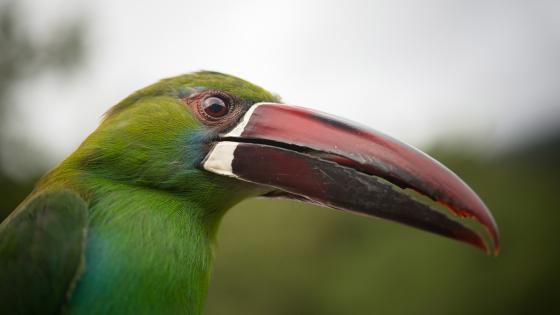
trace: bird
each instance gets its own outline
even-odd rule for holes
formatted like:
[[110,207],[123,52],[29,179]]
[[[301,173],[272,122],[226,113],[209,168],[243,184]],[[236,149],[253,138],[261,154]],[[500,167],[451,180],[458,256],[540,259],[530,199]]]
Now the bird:
[[[316,110],[282,103],[279,96],[238,77],[211,71],[198,71],[162,80],[135,92],[108,110],[99,125],[74,152],[39,180],[32,193],[0,224],[0,314],[201,314],[208,290],[217,233],[222,218],[230,207],[250,197],[283,198],[393,221],[473,245],[489,253],[499,252],[499,231],[491,212],[473,190],[449,169],[419,150],[373,129]],[[483,226],[479,230],[462,222],[464,217]],[[439,204],[444,211],[430,203]]]

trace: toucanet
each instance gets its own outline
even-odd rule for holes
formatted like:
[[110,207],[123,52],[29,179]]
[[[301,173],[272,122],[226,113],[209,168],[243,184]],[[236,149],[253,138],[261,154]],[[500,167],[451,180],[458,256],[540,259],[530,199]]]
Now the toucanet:
[[0,314],[201,314],[208,289],[217,231],[224,213],[242,200],[253,197],[287,198],[336,209],[394,221],[474,245],[488,252],[497,253],[499,249],[499,232],[492,215],[478,196],[458,177],[444,166],[420,151],[379,132],[333,116],[306,108],[282,104],[278,96],[239,78],[221,73],[202,71],[163,80],[134,93],[109,110],[98,128],[67,158],[40,180],[33,191],[0,226]]

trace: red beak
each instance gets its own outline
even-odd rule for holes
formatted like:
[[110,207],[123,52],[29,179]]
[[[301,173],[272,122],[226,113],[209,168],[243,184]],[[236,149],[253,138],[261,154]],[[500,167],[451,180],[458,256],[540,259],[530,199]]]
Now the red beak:
[[259,103],[252,106],[232,130],[221,135],[203,162],[203,168],[211,172],[233,177],[274,188],[270,196],[282,196],[395,221],[472,244],[486,251],[491,251],[479,234],[453,218],[412,197],[405,189],[411,189],[443,205],[458,217],[474,219],[487,229],[492,240],[493,253],[499,252],[499,235],[497,226],[490,212],[477,195],[457,176],[444,166],[420,151],[376,131],[370,130],[326,114],[299,107],[268,103]]

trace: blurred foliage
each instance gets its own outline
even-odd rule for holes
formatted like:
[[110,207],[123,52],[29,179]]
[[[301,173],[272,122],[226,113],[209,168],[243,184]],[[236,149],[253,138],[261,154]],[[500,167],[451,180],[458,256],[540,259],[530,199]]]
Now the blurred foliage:
[[252,200],[239,205],[226,216],[220,232],[220,247],[206,310],[206,314],[477,314],[560,314],[560,307],[556,300],[560,293],[560,250],[557,233],[560,214],[557,198],[560,173],[560,133],[554,137],[493,158],[484,158],[471,154],[468,148],[451,148],[447,145],[434,148],[431,153],[458,174],[477,191],[495,215],[502,233],[502,250],[499,257],[486,256],[475,249],[456,242],[386,221],[366,219],[354,215],[287,201]]
[[[17,88],[24,85],[29,79],[55,71],[62,75],[66,75],[83,61],[84,51],[84,24],[80,21],[65,22],[53,28],[49,28],[40,36],[33,32],[26,23],[27,19],[15,1],[0,1],[0,155],[2,162],[7,158],[17,158],[20,162],[29,164],[38,163],[41,159],[41,153],[30,144],[25,142],[26,137],[16,137],[6,129],[10,121],[15,119],[13,114],[15,107],[13,95]],[[13,170],[8,169],[4,163],[0,163],[0,190],[2,194],[0,201],[0,220],[8,214],[17,203],[21,201],[32,187],[31,181],[27,182],[14,178]]]
[[22,13],[13,1],[0,1],[0,48],[0,104],[0,110],[4,110],[11,101],[12,91],[30,77],[36,77],[48,71],[68,71],[74,69],[77,64],[83,60],[83,44],[84,26],[82,22],[76,21],[61,25],[49,31],[47,35],[37,36],[30,30]]

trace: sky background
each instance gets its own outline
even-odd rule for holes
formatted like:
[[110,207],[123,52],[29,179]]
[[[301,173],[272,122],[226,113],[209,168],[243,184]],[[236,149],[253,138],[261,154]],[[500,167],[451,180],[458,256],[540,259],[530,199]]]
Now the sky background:
[[27,138],[47,154],[46,160],[54,164],[72,151],[96,127],[105,111],[132,92],[162,78],[203,69],[230,73],[255,83],[282,96],[285,102],[318,109],[362,123],[414,145],[424,147],[442,139],[469,139],[487,148],[506,148],[557,126],[560,118],[560,2],[556,1],[286,1],[108,1],[39,0],[23,2],[22,13],[28,17],[24,21],[38,38],[67,21],[82,20],[86,23],[86,62],[76,74],[38,76],[22,86],[15,96],[17,106],[11,129],[14,135]]

